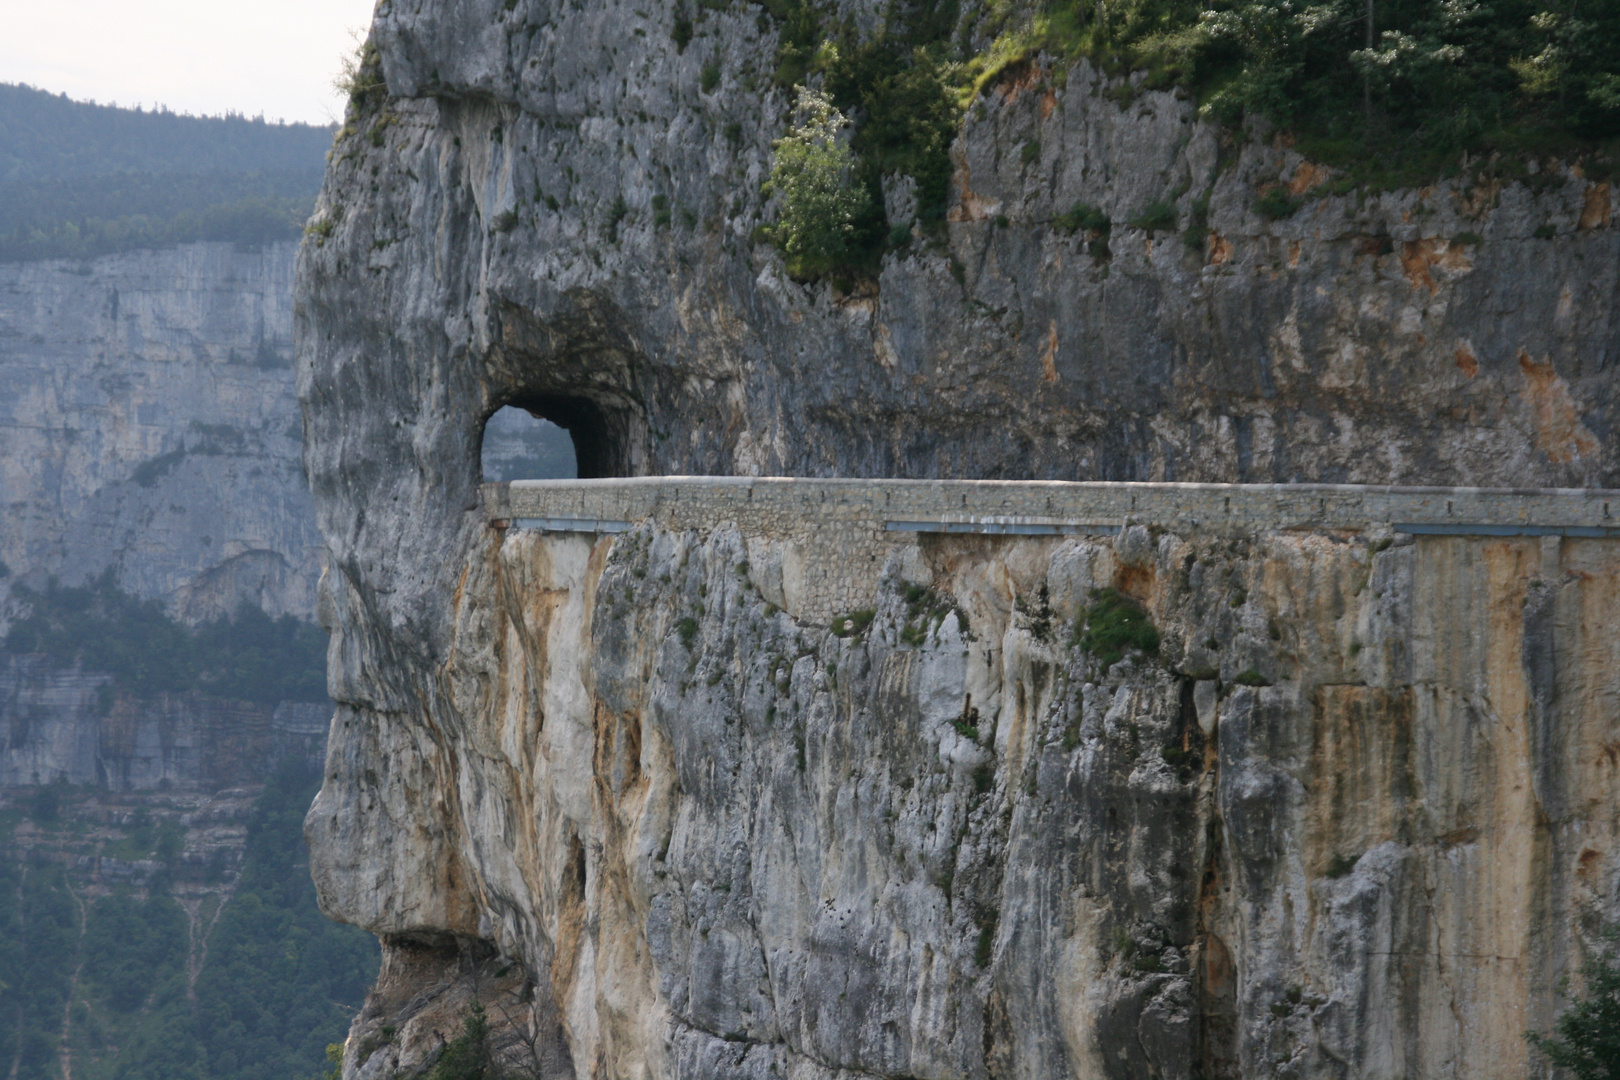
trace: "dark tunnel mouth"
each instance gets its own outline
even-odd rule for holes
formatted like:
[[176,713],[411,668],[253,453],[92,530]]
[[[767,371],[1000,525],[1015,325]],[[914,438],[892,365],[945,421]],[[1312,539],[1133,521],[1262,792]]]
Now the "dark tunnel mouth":
[[536,394],[516,397],[503,403],[502,407],[515,407],[564,429],[574,445],[577,479],[590,479],[632,476],[629,446],[629,419],[624,410],[607,407],[588,397],[563,394]]

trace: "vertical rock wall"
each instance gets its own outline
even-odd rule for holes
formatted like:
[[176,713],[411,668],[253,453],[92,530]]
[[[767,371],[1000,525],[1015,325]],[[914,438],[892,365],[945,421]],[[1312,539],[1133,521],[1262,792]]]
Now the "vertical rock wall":
[[110,256],[85,263],[62,261],[0,265],[0,433],[0,490],[9,526],[0,532],[0,557],[12,573],[40,584],[48,574],[74,585],[109,571],[120,588],[159,600],[188,621],[228,613],[245,599],[273,614],[313,615],[322,548],[299,458],[301,427],[294,395],[292,325],[293,244],[273,244],[256,251],[238,251],[225,243]]
[[315,763],[322,760],[331,711],[326,703],[292,701],[267,704],[226,699],[196,692],[158,694],[149,699],[119,692],[111,676],[94,670],[61,667],[42,656],[20,655],[0,659],[0,788],[64,782],[118,792],[153,790],[206,791],[262,783],[268,770],[287,758]]
[[[395,950],[460,937],[529,972],[529,988],[462,981],[507,1008],[508,1054],[521,1064],[525,1033],[559,1028],[576,1076],[834,1077],[1491,1076],[1528,1069],[1523,1031],[1551,1021],[1558,983],[1602,921],[1620,915],[1619,646],[1609,628],[1620,601],[1620,554],[1611,541],[1428,539],[1413,542],[1324,535],[1181,536],[1134,527],[1113,542],[951,537],[899,550],[870,582],[875,619],[848,637],[798,621],[768,584],[774,542],[732,533],[637,532],[615,540],[497,533],[470,558],[454,605],[454,644],[428,694],[432,729],[364,708],[340,709],[324,789],[306,825],[327,910],[384,934]],[[382,992],[355,1026],[351,1047],[398,1033],[347,1074],[380,1078],[429,1060],[457,1015],[411,1001],[410,981]],[[1075,621],[1099,586],[1137,595],[1164,637],[1158,656],[1105,666],[1075,643]]]

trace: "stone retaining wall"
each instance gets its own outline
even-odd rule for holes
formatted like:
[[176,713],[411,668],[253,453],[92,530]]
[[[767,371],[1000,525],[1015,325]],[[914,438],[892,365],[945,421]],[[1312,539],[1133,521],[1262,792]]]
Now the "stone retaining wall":
[[1593,489],[1396,488],[1347,485],[1260,485],[887,480],[721,477],[654,477],[650,478],[515,482],[484,485],[485,512],[496,525],[570,533],[617,533],[647,520],[670,530],[738,529],[779,577],[782,606],[801,618],[819,623],[871,603],[869,595],[887,557],[916,542],[918,533],[974,533],[990,535],[1107,535],[1133,524],[1157,525],[1178,532],[1252,533],[1296,530],[1496,536],[1539,536],[1620,539],[1620,491]]
[[1407,524],[1465,532],[1469,526],[1507,526],[1575,535],[1620,535],[1620,490],[1588,489],[1397,488],[1350,485],[1234,485],[1220,484],[871,480],[723,477],[659,477],[597,480],[529,481],[484,485],[487,513],[494,519],[590,519],[607,522],[636,522],[650,518],[674,528],[704,527],[727,521],[752,534],[798,535],[836,521],[882,530],[902,523],[979,525],[985,528],[949,531],[1015,531],[1017,526],[1051,526],[1050,531],[1110,531],[1128,520],[1179,530],[1253,531],[1278,529],[1363,530]]

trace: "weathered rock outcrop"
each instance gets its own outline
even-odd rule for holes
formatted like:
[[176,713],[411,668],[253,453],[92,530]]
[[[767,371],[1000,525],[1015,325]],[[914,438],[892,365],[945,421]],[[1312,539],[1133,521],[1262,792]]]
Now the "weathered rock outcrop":
[[230,613],[245,599],[274,614],[312,615],[322,549],[299,459],[300,429],[292,368],[292,280],[295,245],[284,243],[246,252],[221,243],[111,256],[85,264],[65,261],[0,265],[0,379],[8,391],[0,401],[0,483],[8,525],[0,534],[0,556],[12,573],[39,581],[49,574],[75,585],[110,570],[121,589],[160,600],[189,621]]
[[[385,936],[386,984],[351,1035],[350,1080],[415,1068],[454,1030],[424,1003],[458,970],[504,1009],[515,1057],[560,1018],[567,1060],[548,1042],[548,1076],[1278,1076],[1487,1076],[1518,1069],[1586,930],[1619,912],[1614,646],[1620,583],[1609,542],[1430,539],[1383,548],[1370,536],[1265,532],[1225,538],[1128,530],[1115,542],[965,539],[922,543],[871,572],[872,627],[841,639],[754,585],[750,536],[654,530],[600,543],[489,531],[475,485],[483,419],[517,403],[573,428],[582,469],[596,474],[725,473],[1613,485],[1620,233],[1609,227],[1609,189],[1575,175],[1536,189],[1468,180],[1398,194],[1325,196],[1281,222],[1250,209],[1260,184],[1320,185],[1318,170],[1283,145],[1227,142],[1171,94],[1143,93],[1123,109],[1088,66],[1004,80],[965,119],[946,241],[919,240],[857,296],[792,283],[750,233],[767,215],[759,191],[785,102],[767,89],[773,32],[754,7],[706,12],[684,52],[670,40],[673,6],[384,2],[373,30],[390,93],[352,115],[300,260],[298,328],[307,467],[332,564],[322,596],[337,701],[326,783],[306,826],[326,910]],[[1100,669],[1068,640],[1092,586],[1139,595],[1165,636],[1163,658]],[[1176,200],[1183,223],[1209,197],[1202,247],[1116,224],[1106,257],[1050,225],[1081,198],[1121,221],[1152,200]]]
[[[768,88],[774,32],[761,33],[755,8],[706,12],[684,53],[670,41],[673,6],[480,2],[382,5],[373,33],[392,97],[357,114],[336,151],[317,219],[325,236],[305,248],[301,298],[316,424],[351,426],[313,431],[312,477],[322,498],[340,453],[431,469],[434,505],[465,507],[482,416],[514,400],[573,415],[592,433],[602,471],[1199,480],[1301,480],[1502,485],[1616,484],[1611,429],[1620,233],[1611,228],[1610,188],[1575,177],[1547,186],[1452,180],[1421,191],[1321,197],[1291,218],[1270,222],[1252,210],[1259,185],[1278,181],[1320,192],[1327,177],[1294,152],[1256,139],[1232,146],[1171,93],[1144,93],[1123,110],[1088,66],[1007,81],[970,109],[956,148],[957,184],[948,240],[887,259],[874,289],[851,298],[786,281],[771,250],[748,239],[769,214],[759,189],[786,118],[784,95]],[[1208,234],[1200,250],[1123,224],[1150,201],[1174,198],[1184,225],[1206,195]],[[1083,198],[1116,221],[1106,260],[1052,226],[1054,216]],[[713,62],[722,74],[712,93],[700,90],[700,69]],[[653,211],[654,196],[667,198],[667,225]]]

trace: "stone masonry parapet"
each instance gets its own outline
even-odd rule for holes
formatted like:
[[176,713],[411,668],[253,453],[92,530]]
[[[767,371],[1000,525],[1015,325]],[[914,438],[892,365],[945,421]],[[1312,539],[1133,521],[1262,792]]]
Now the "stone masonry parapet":
[[1296,530],[1500,536],[1620,538],[1620,492],[1600,490],[1511,490],[1344,486],[873,480],[714,477],[653,477],[649,478],[515,482],[484,485],[485,512],[493,525],[556,534],[613,534],[647,522],[667,530],[704,532],[734,526],[775,570],[759,576],[779,581],[770,594],[795,617],[824,626],[843,613],[871,606],[883,566],[925,533],[1107,536],[1136,523],[1180,532],[1255,533]]
[[1519,535],[1620,536],[1620,491],[1601,489],[1497,489],[1304,484],[1296,485],[713,477],[648,477],[617,479],[520,481],[484,485],[485,512],[494,520],[547,522],[554,529],[579,521],[582,531],[615,531],[613,526],[650,520],[671,528],[705,528],[728,522],[751,534],[788,537],[842,523],[859,530],[930,532],[1112,532],[1125,523],[1153,524],[1180,531],[1371,530]]
[[822,625],[873,604],[882,569],[926,533],[953,533],[1105,536],[1132,525],[1160,526],[1181,533],[1273,533],[1284,529],[1481,536],[1559,536],[1620,540],[1620,491],[1519,491],[1470,487],[1362,487],[1345,484],[1132,484],[1029,481],[910,481],[906,479],[810,479],[734,476],[650,476],[646,478],[525,481],[484,485],[484,511],[493,525],[544,534],[623,533],[644,522],[679,532],[734,528],[743,535],[775,602],[799,619]]

